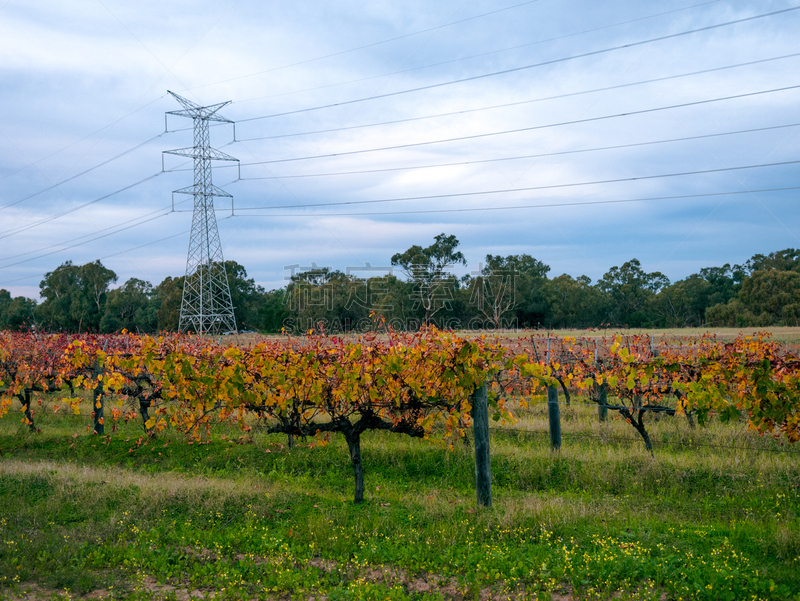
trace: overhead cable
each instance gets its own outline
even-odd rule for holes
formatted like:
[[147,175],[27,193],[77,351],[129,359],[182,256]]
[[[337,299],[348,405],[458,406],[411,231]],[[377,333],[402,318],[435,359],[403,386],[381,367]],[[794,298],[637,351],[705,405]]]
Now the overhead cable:
[[[57,252],[69,250],[101,238],[142,225],[151,221],[171,213],[184,212],[174,210],[174,206],[180,205],[192,201],[192,197],[172,203],[173,205],[160,208],[113,225],[73,238],[32,250],[0,258],[0,262],[3,262],[57,248]],[[55,253],[47,253],[36,258]]]
[[237,120],[237,123],[247,122],[297,114],[342,106],[438,88],[522,71],[564,62],[603,54],[684,36],[716,29],[800,10],[800,6],[794,6],[788,8],[725,22],[652,38],[583,53],[520,66],[444,82],[440,82],[403,90],[300,109]]
[[541,1],[539,0],[529,0],[511,6],[493,10],[488,12],[437,26],[394,37],[317,57],[265,70],[220,81],[210,84],[206,84],[186,89],[189,90],[195,90],[240,80],[310,63],[350,53],[419,35],[439,30],[456,25],[517,8]]
[[[633,19],[621,21],[598,27],[586,29],[571,33],[542,39],[536,41],[443,61],[397,70],[387,73],[351,80],[328,84],[270,95],[236,101],[237,106],[245,103],[309,92],[334,87],[389,77],[421,70],[493,55],[508,52],[546,43],[583,35],[609,29],[620,26],[647,20],[720,2],[722,0],[709,0],[709,1]],[[239,77],[238,79],[257,76],[263,73],[255,73]],[[213,86],[218,84],[207,84],[201,87]]]
[[235,142],[245,142],[332,133],[389,125],[399,124],[423,120],[455,116],[546,101],[566,98],[660,82],[748,66],[800,56],[800,52],[784,55],[696,71],[604,87],[513,102],[422,116],[334,128],[247,138],[239,138]]
[[608,146],[548,152],[542,153],[491,158],[457,162],[416,165],[321,173],[278,175],[242,178],[237,181],[275,180],[369,174],[446,167],[461,166],[547,157],[614,150],[678,142],[682,142],[733,135],[775,130],[800,126],[800,122],[765,127],[665,139]]
[[[410,215],[423,214],[501,211],[529,209],[554,208],[577,206],[604,205],[663,200],[675,200],[695,198],[740,195],[758,193],[783,191],[800,190],[800,186],[793,187],[771,188],[722,192],[635,198],[586,201],[576,201],[506,206],[494,206],[471,208],[445,209],[436,209],[358,213],[311,213],[315,217],[351,217],[358,216],[362,217],[396,215]],[[308,218],[310,214],[299,212],[288,214],[280,214],[236,213],[233,217],[268,217],[273,218],[296,217]],[[303,209],[307,207],[301,206],[291,208]]]
[[128,190],[140,185],[159,176],[165,172],[158,172],[154,174],[95,199],[59,213],[15,229],[4,232],[0,235],[0,239],[4,239],[43,224],[57,219],[64,216]]
[[[126,225],[120,227],[116,226],[109,228],[105,228],[100,232],[105,232],[78,243],[66,246],[62,244],[56,244],[45,248],[48,249],[58,247],[54,250],[40,254],[36,256],[0,266],[0,270],[8,268],[22,264],[78,247],[85,244],[92,242],[153,221],[170,214],[172,211],[167,208],[159,211],[157,215],[148,218],[134,223],[126,222]],[[39,251],[30,251],[17,256],[22,256],[26,254],[32,254]],[[94,234],[90,234],[79,238],[85,238]]]
[[[186,234],[190,230],[184,230],[157,240],[146,243],[120,251],[103,256],[96,259],[101,261],[118,255],[123,254],[149,246],[160,243],[169,239]],[[8,280],[0,282],[0,286],[2,286],[37,277],[41,277],[43,274],[27,275],[13,280]],[[221,219],[218,221],[222,221],[225,219]]]
[[0,207],[0,211],[45,193],[91,172],[116,160],[146,145],[163,136],[168,132],[163,132],[155,136],[124,151],[116,155],[81,172],[67,178],[62,179],[49,186],[29,195],[6,204]]
[[[191,231],[187,229],[150,242],[145,243],[117,252],[100,257],[101,260],[113,257],[122,254],[157,244],[176,237],[187,234]],[[225,217],[227,218],[219,219],[218,222],[223,221],[231,217]]]
[[48,159],[97,134],[109,129],[124,119],[144,109],[164,97],[165,95],[159,97],[126,114],[112,122],[77,140],[41,158],[31,162],[25,166],[0,176],[0,180],[5,179],[28,168]]
[[765,90],[664,106],[600,116],[506,130],[419,142],[333,153],[320,154],[245,163],[241,163],[241,167],[268,164],[273,164],[344,156],[432,145],[520,133],[550,128],[626,117],[707,104],[732,100],[797,89],[800,85],[793,85]]
[[304,208],[375,204],[428,200],[443,198],[458,198],[496,194],[503,194],[567,188],[651,180],[705,174],[800,164],[800,160],[787,161],[689,171],[609,179],[523,187],[453,193],[447,193],[417,196],[351,201],[344,201],[325,203],[314,203],[298,205],[284,205],[269,207],[243,207],[238,210],[271,210],[293,208]]

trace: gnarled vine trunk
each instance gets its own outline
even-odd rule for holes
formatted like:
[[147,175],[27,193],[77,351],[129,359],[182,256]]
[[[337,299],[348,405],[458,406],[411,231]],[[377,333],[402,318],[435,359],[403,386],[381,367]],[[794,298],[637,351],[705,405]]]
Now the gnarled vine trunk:
[[36,431],[36,427],[33,421],[32,413],[31,408],[31,390],[27,389],[17,395],[23,407],[24,415],[30,430],[32,431]]
[[344,432],[345,438],[347,442],[353,469],[355,481],[354,503],[359,504],[363,502],[364,492],[365,488],[364,483],[363,467],[360,442],[360,433],[354,429],[349,432]]

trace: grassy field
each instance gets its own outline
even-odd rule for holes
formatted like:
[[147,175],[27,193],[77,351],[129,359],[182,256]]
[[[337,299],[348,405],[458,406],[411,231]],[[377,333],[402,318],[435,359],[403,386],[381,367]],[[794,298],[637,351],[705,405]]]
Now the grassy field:
[[[741,334],[749,336],[768,331],[774,339],[783,343],[800,343],[800,327],[731,328],[709,328],[703,327],[696,328],[643,329],[637,328],[611,328],[596,330],[556,330],[548,332],[544,330],[528,331],[520,331],[515,335],[526,337],[533,335],[541,337],[545,337],[549,334],[560,337],[569,336],[592,338],[603,337],[645,335],[651,336],[656,340],[664,339],[668,341],[686,338],[694,338],[709,334],[723,340],[732,340]],[[513,333],[508,336],[513,337]]]
[[301,441],[289,450],[286,438],[221,429],[209,444],[188,444],[171,435],[141,441],[141,423],[132,422],[108,438],[87,435],[88,406],[80,417],[41,410],[36,417],[41,433],[29,433],[15,411],[0,420],[0,599],[112,598],[117,599],[620,599],[800,599],[800,449],[752,435],[744,422],[691,429],[683,417],[648,422],[656,453],[652,459],[627,423],[619,420],[598,424],[596,408],[577,402],[562,409],[563,447],[559,454],[550,452],[545,404],[534,404],[513,424],[492,432],[493,509],[476,509],[472,450],[461,444],[451,453],[433,443],[385,433],[366,434],[362,442],[368,495],[361,506],[352,505],[352,472],[344,440],[334,437],[328,446],[311,448]]
[[[611,338],[616,335],[626,336],[647,335],[652,336],[654,340],[674,341],[686,338],[696,338],[706,334],[711,334],[721,340],[732,340],[741,334],[749,336],[768,331],[774,340],[796,349],[800,341],[800,327],[788,327],[746,328],[688,328],[654,329],[620,328],[613,328],[589,330],[510,330],[462,331],[457,333],[467,336],[485,335],[490,338],[495,337],[503,341],[515,341],[520,338],[528,339],[532,336],[545,339],[548,335],[559,337],[573,336],[579,338]],[[233,336],[217,337],[222,344],[245,346],[251,345],[265,339],[274,339],[285,340],[287,336],[252,334]],[[357,339],[359,334],[348,334],[343,337],[349,339]]]

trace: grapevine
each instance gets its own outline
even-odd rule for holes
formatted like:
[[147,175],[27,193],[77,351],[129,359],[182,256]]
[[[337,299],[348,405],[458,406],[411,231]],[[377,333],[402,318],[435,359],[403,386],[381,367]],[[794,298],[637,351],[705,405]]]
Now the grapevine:
[[194,441],[208,439],[218,423],[234,424],[246,432],[261,423],[266,432],[314,438],[314,444],[325,444],[330,433],[339,432],[346,438],[356,479],[355,501],[361,501],[364,489],[360,437],[367,430],[383,430],[419,438],[434,438],[450,448],[471,423],[471,394],[485,382],[496,419],[514,419],[505,403],[512,396],[521,403],[547,386],[560,386],[565,391],[585,392],[599,404],[601,387],[616,401],[606,407],[616,411],[637,430],[652,453],[644,419],[648,412],[695,416],[702,425],[714,414],[724,421],[746,415],[751,429],[796,443],[800,438],[800,359],[763,334],[724,342],[709,336],[671,341],[634,336],[595,340],[570,338],[552,339],[545,349],[539,339],[504,345],[483,337],[475,339],[432,328],[411,334],[386,331],[350,341],[326,335],[264,340],[248,348],[225,347],[206,337],[172,335],[155,337],[126,334],[111,336],[75,336],[0,332],[0,416],[7,412],[15,399],[21,403],[24,423],[34,429],[32,395],[57,395],[65,405],[79,412],[75,389],[92,390],[94,432],[103,433],[107,398],[119,399],[109,414],[114,430],[119,419],[133,419],[134,411],[122,412],[119,401],[131,400],[150,436],[170,427]]

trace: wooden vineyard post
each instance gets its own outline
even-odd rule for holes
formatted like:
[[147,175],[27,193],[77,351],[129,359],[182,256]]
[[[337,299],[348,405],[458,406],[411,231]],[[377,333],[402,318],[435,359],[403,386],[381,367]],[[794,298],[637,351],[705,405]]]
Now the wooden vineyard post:
[[488,407],[488,397],[486,384],[484,382],[472,395],[472,413],[475,459],[477,502],[479,506],[492,507],[491,478],[489,440]]
[[608,413],[607,402],[607,385],[605,381],[599,385],[595,384],[597,389],[598,399],[598,414],[600,422],[606,422]]
[[561,446],[561,435],[560,412],[558,394],[558,390],[556,386],[547,386],[548,407],[549,425],[550,430],[551,448],[555,451],[560,450]]
[[[560,413],[558,389],[555,385],[547,385],[548,411],[551,445],[551,449],[555,451],[560,450],[561,446],[561,432]],[[550,365],[550,339],[548,336],[547,357],[547,364]]]
[[[598,412],[599,422],[606,422],[608,413],[607,402],[607,385],[604,380],[603,383],[599,385],[595,382],[595,390],[597,395],[598,405]],[[598,357],[597,342],[595,339],[594,361],[596,369],[598,366]]]

